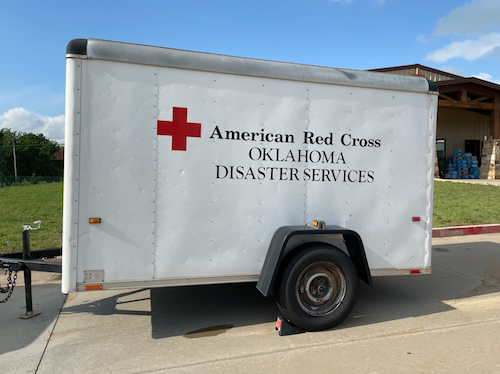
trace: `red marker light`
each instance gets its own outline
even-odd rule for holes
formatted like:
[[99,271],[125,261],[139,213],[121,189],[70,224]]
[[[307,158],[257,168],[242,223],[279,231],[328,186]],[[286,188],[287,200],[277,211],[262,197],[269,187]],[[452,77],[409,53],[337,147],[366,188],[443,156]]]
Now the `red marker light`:
[[421,220],[420,217],[413,217],[412,220],[414,222],[419,222]]
[[410,269],[409,274],[420,274],[421,272],[421,270],[411,270]]

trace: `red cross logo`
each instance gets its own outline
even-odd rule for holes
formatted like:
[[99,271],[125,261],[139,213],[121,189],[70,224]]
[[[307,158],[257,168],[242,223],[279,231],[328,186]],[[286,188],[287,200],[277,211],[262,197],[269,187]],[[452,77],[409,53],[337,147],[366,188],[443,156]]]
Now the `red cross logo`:
[[158,120],[158,124],[157,135],[168,135],[172,136],[172,150],[186,151],[186,143],[187,137],[201,137],[201,123],[187,123],[187,108],[181,108],[173,107],[173,121],[162,121]]

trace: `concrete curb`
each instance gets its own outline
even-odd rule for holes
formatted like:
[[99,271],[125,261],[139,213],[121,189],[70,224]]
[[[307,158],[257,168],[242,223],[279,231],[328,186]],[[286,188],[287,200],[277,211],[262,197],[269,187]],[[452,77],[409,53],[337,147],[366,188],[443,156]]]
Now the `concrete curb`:
[[481,234],[500,233],[500,224],[491,224],[489,225],[467,226],[460,226],[440,228],[433,228],[432,233],[432,238],[447,237],[453,236],[472,235]]

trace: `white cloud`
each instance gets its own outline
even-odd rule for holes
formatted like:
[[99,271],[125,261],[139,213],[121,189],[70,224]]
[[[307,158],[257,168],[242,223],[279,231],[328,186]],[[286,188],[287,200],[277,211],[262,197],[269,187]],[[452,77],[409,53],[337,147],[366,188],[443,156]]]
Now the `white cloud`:
[[64,138],[64,115],[54,117],[44,116],[20,107],[17,107],[9,110],[1,115],[0,116],[0,128],[9,128],[15,131],[36,133],[35,134],[41,133],[49,139],[59,142],[63,142]]
[[22,107],[27,108],[34,112],[43,112],[54,116],[64,112],[64,107],[65,97],[64,93],[56,93],[48,86],[33,86],[5,87],[0,84],[0,115],[12,108]]
[[500,33],[495,32],[479,36],[476,40],[471,40],[471,39],[458,42],[453,42],[438,50],[428,53],[423,60],[443,63],[454,58],[462,58],[471,61],[481,58],[489,54],[492,54],[495,49],[500,46]]
[[474,77],[491,82],[493,83],[500,84],[500,80],[493,79],[493,76],[487,73],[484,73],[482,72],[476,75],[473,75],[473,77]]
[[476,0],[459,7],[452,10],[444,17],[439,20],[432,33],[437,36],[444,36],[458,34],[478,35],[486,31],[491,27],[500,25],[500,0],[484,0],[478,1]]
[[421,34],[416,37],[416,41],[423,44],[427,44],[429,42],[429,38],[423,34]]

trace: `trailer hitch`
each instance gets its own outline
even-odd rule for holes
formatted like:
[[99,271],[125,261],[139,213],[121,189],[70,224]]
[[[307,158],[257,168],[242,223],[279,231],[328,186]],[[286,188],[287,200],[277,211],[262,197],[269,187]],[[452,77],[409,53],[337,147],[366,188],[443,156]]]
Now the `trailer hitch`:
[[[40,229],[41,221],[35,221],[34,223],[37,227],[33,228],[29,225],[23,225],[22,237],[23,249],[22,253],[12,253],[3,255],[0,255],[0,263],[1,267],[8,275],[6,288],[0,287],[0,293],[6,293],[7,297],[0,301],[1,304],[7,302],[12,295],[17,280],[18,272],[23,269],[24,274],[24,278],[26,305],[26,314],[22,315],[21,318],[25,319],[33,317],[41,313],[33,311],[32,288],[32,283],[31,272],[32,268],[38,269],[43,266],[48,268],[48,271],[57,271],[57,266],[51,265],[47,266],[41,261],[34,260],[31,252],[30,231]],[[47,252],[42,250],[34,252]],[[49,249],[50,253],[55,249]]]

